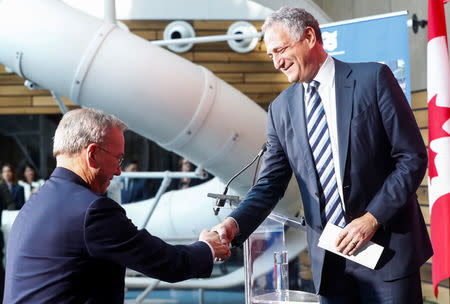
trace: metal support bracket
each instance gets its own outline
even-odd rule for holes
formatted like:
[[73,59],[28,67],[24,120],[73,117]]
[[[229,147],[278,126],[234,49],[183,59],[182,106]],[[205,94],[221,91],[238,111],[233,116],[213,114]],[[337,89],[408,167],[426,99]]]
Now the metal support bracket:
[[72,84],[70,98],[74,102],[78,102],[78,100],[83,82],[84,82],[86,75],[95,57],[102,44],[108,35],[117,25],[110,23],[104,23],[95,34],[94,37],[87,48],[80,63],[77,68]]
[[25,78],[25,76],[23,74],[21,65],[22,57],[23,53],[21,51],[17,51],[16,53],[15,68],[16,72],[20,77]]
[[56,101],[60,109],[62,114],[64,114],[68,112],[67,108],[64,103],[58,95],[52,91],[51,92],[52,97],[56,100]]
[[160,200],[162,196],[170,184],[172,180],[169,176],[168,171],[165,173],[167,173],[165,177],[164,177],[155,197],[154,203],[150,209],[141,227],[141,229],[145,229]]

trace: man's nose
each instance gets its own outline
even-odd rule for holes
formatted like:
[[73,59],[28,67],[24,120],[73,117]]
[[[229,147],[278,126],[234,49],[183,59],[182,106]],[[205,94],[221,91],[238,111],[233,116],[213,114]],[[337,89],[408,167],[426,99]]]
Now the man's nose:
[[116,172],[113,174],[117,176],[121,175],[121,170],[120,166],[118,166]]
[[279,70],[280,69],[282,60],[281,59],[278,55],[273,55],[273,64],[275,68],[275,69]]

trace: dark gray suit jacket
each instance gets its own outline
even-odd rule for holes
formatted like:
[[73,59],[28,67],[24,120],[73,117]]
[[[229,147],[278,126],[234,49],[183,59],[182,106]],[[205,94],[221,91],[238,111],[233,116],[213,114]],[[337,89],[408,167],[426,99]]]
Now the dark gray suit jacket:
[[[369,211],[382,226],[373,237],[373,241],[386,247],[377,267],[385,280],[392,280],[415,272],[432,254],[431,244],[417,200],[416,191],[422,180],[427,166],[427,153],[412,111],[397,81],[387,66],[376,63],[346,63],[335,60],[335,77],[339,154],[347,223]],[[277,97],[269,107],[267,129],[268,147],[257,185],[251,189],[242,203],[230,216],[237,220],[241,231],[234,241],[238,244],[244,241],[257,227],[271,211],[283,195],[293,172],[297,180],[302,197],[306,221],[310,257],[315,286],[319,290],[322,275],[326,275],[327,269],[322,269],[325,251],[317,246],[319,237],[323,229],[320,216],[319,197],[321,197],[319,182],[307,137],[302,83],[294,83]]]

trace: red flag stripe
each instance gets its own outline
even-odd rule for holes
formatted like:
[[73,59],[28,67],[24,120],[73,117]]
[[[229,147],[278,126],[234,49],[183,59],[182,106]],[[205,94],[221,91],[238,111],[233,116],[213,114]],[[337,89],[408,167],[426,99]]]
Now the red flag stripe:
[[429,0],[428,3],[428,41],[434,38],[441,36],[447,36],[446,31],[445,15],[444,6],[444,2],[441,0]]
[[[450,184],[447,180],[448,172],[444,172],[448,161],[446,157],[450,157],[450,148],[442,145],[442,140],[449,138],[448,130],[443,127],[450,118],[450,96],[448,84],[450,80],[448,49],[444,5],[444,0],[428,0],[428,104],[429,126],[429,189],[431,220],[431,236],[434,253],[432,267],[432,275],[434,291],[437,298],[439,282],[450,277]],[[440,161],[440,166],[437,162],[438,154]]]
[[436,248],[432,260],[432,277],[435,295],[437,296],[438,290],[438,283],[446,278],[450,277],[450,220],[450,193],[438,198],[433,206],[433,209],[431,213],[431,236],[433,248]]

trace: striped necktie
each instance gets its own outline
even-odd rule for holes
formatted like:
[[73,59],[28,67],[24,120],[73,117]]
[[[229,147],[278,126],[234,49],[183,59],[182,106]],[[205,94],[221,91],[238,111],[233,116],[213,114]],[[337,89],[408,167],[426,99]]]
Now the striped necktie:
[[306,111],[307,115],[307,128],[309,141],[320,182],[325,198],[325,208],[321,211],[322,223],[330,222],[343,228],[346,224],[339,194],[335,172],[329,132],[327,122],[323,105],[317,89],[320,83],[314,80],[308,86],[307,90],[308,96],[307,107]]

